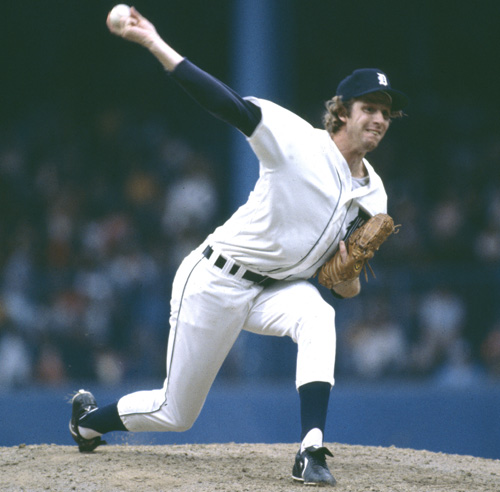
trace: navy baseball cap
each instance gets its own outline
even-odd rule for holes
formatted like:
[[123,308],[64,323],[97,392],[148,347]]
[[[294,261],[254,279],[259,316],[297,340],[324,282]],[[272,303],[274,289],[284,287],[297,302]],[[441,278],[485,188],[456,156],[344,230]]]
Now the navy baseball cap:
[[343,79],[339,84],[337,88],[336,95],[341,96],[344,101],[354,98],[360,97],[367,94],[380,91],[389,94],[392,99],[392,110],[399,111],[408,105],[409,99],[405,94],[392,88],[388,76],[382,71],[375,68],[357,69],[350,75]]

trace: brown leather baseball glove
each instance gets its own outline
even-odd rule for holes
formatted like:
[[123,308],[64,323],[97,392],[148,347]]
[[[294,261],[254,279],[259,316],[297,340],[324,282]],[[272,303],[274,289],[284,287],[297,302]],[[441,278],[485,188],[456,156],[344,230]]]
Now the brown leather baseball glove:
[[347,260],[343,263],[339,251],[319,269],[318,279],[319,283],[331,289],[336,285],[342,282],[358,277],[364,268],[365,276],[367,280],[366,265],[373,272],[368,262],[374,255],[384,241],[393,233],[397,233],[399,229],[399,225],[395,226],[392,218],[386,214],[377,214],[369,219],[365,224],[356,230],[349,238],[346,243],[347,253]]

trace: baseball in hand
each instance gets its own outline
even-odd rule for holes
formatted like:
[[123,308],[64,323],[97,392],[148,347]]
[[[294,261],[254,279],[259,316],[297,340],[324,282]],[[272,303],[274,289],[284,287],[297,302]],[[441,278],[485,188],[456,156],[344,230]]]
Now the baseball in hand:
[[123,28],[127,19],[130,15],[130,7],[125,4],[118,4],[110,11],[109,16],[109,21],[112,26],[114,30],[120,32]]

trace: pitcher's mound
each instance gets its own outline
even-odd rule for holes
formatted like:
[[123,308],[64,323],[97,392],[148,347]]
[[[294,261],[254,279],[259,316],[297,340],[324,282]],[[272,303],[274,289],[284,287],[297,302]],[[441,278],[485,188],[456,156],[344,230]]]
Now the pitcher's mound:
[[[0,447],[0,491],[37,491],[66,492],[74,490],[81,492],[95,491],[104,492],[170,491],[217,492],[267,492],[311,490],[291,479],[291,472],[298,444],[228,444],[139,446],[121,445],[103,446],[89,454],[81,454],[75,446],[39,445]],[[333,490],[355,492],[500,492],[500,461],[467,456],[451,455],[406,449],[356,446],[331,443],[327,445],[335,456],[326,460],[338,483]]]

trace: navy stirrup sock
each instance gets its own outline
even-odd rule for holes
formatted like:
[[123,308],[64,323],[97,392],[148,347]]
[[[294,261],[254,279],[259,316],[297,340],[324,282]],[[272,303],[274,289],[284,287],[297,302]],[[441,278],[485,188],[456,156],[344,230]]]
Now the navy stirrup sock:
[[324,433],[326,422],[331,385],[325,382],[312,382],[299,387],[299,392],[301,408],[301,424],[302,428],[301,441],[306,435],[311,429],[318,428]]
[[89,413],[79,421],[79,426],[92,429],[102,434],[113,431],[127,431],[127,430],[118,414],[117,403],[114,403],[95,410]]

